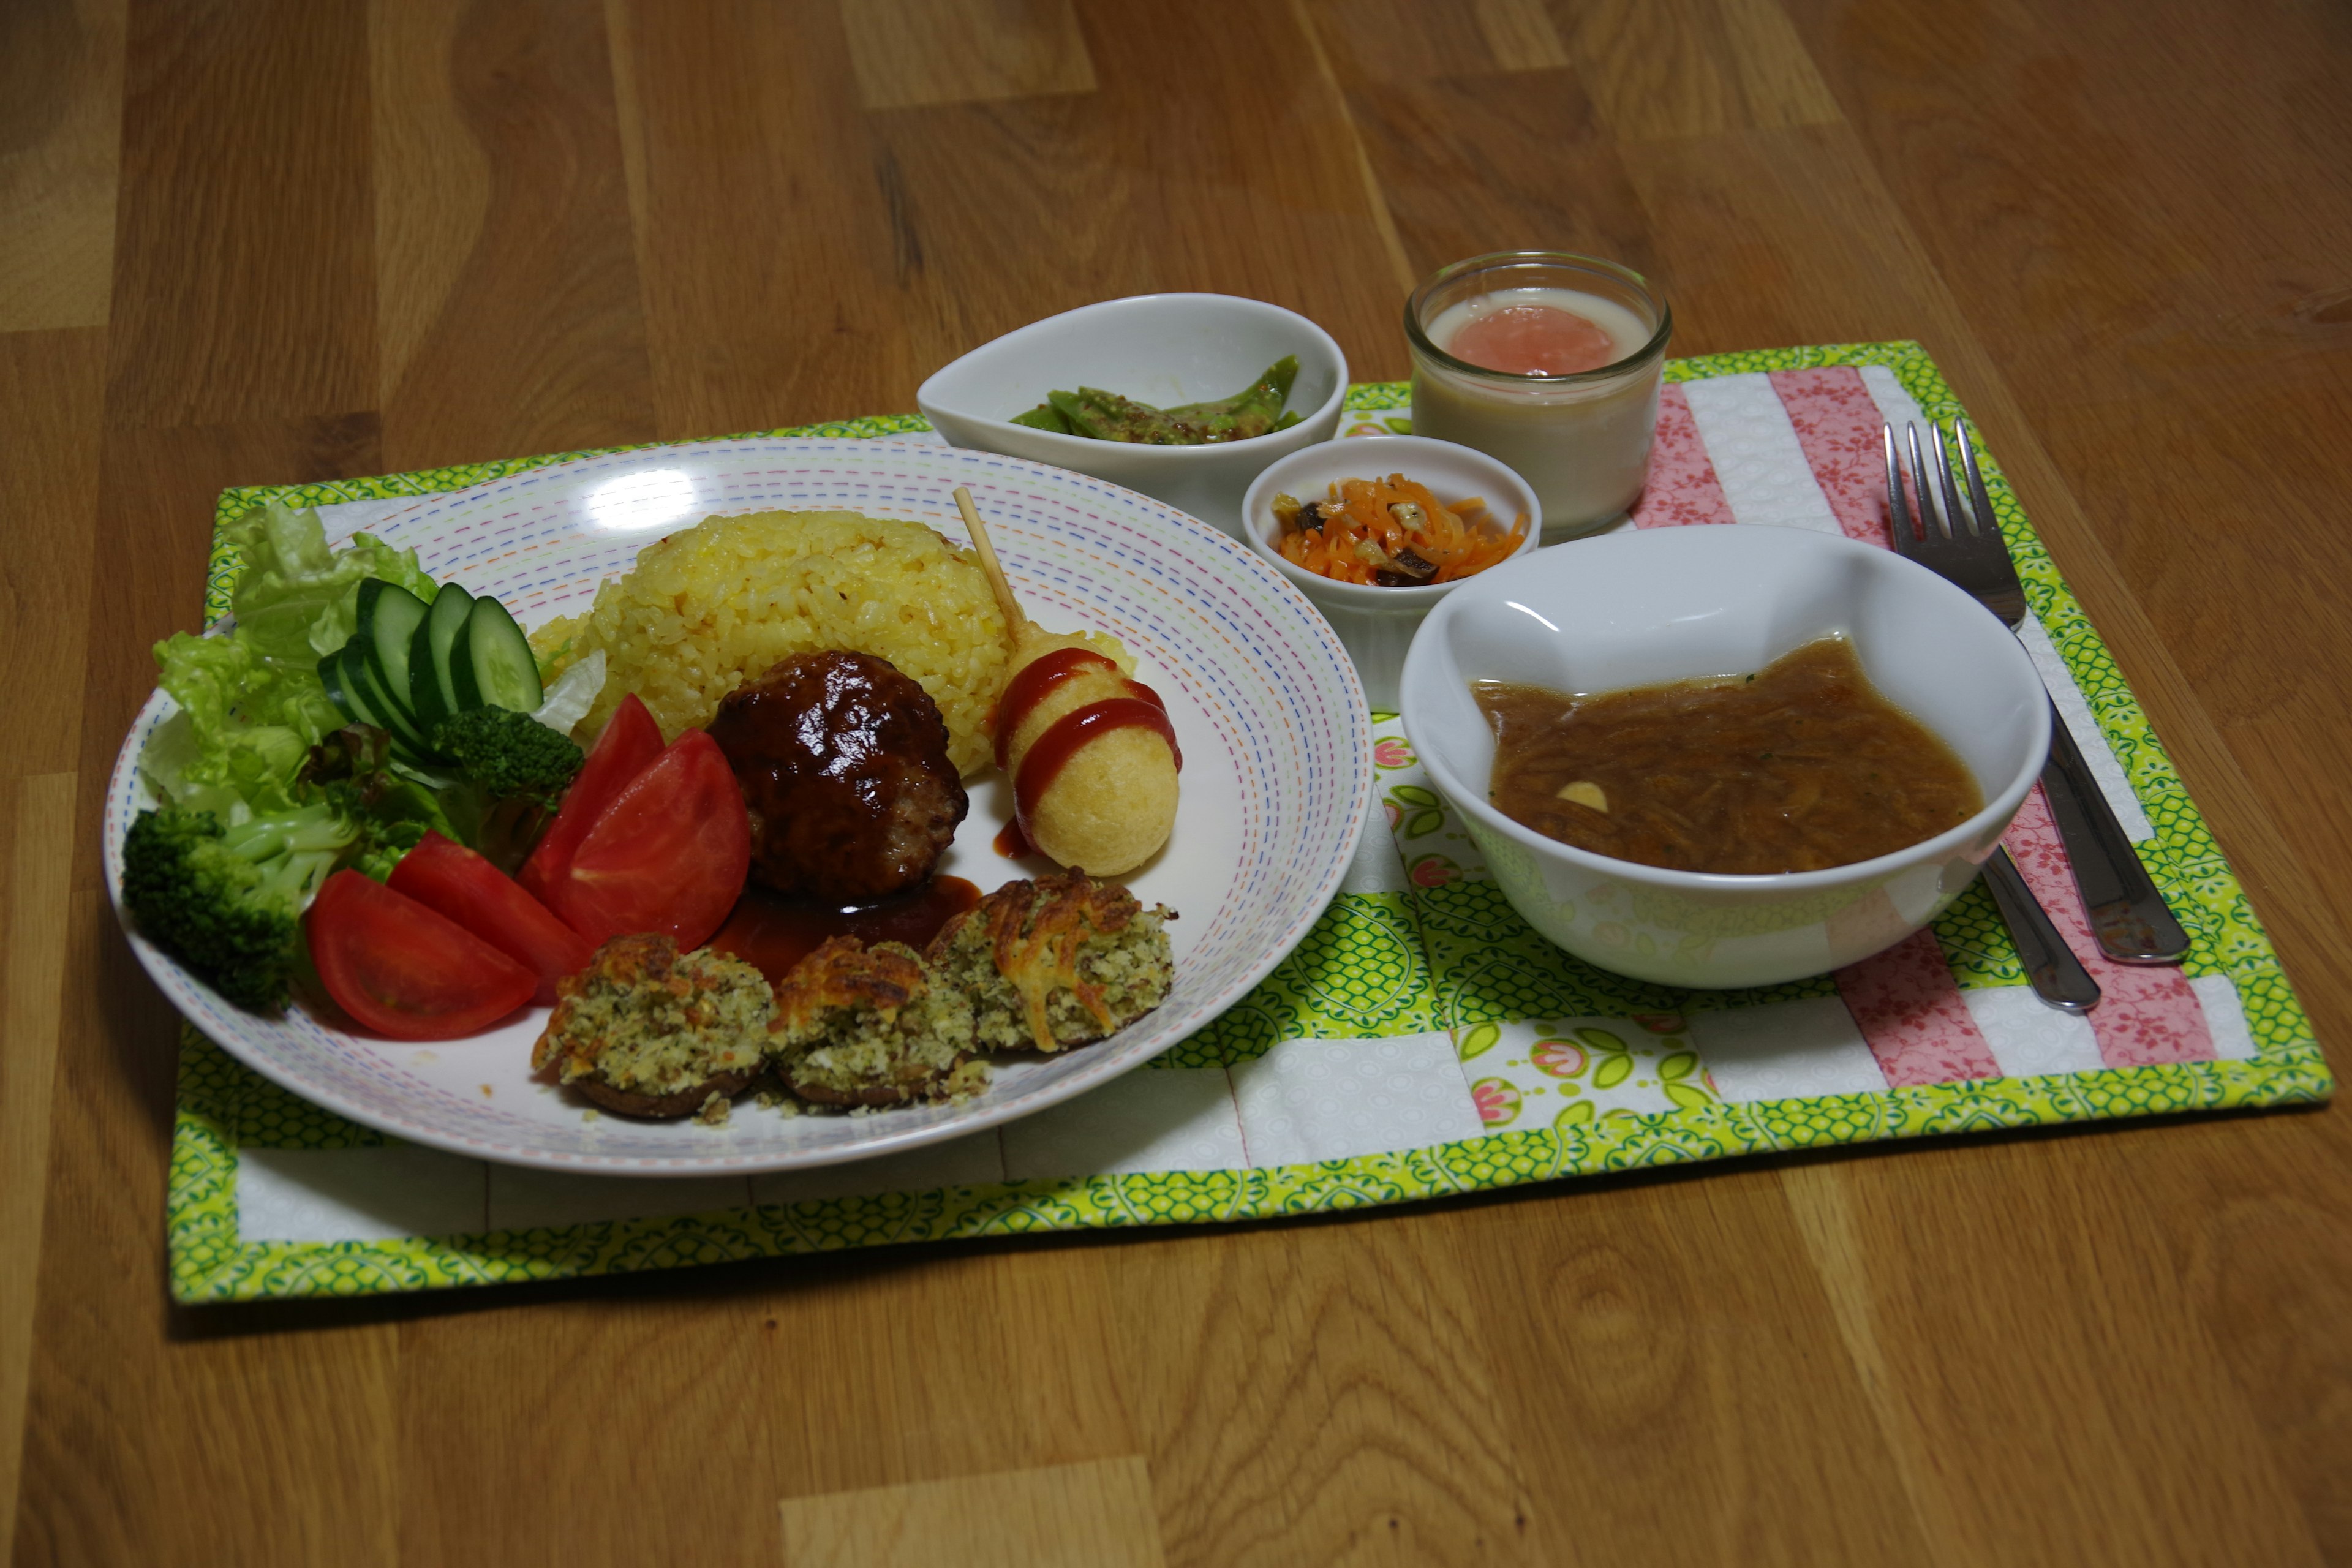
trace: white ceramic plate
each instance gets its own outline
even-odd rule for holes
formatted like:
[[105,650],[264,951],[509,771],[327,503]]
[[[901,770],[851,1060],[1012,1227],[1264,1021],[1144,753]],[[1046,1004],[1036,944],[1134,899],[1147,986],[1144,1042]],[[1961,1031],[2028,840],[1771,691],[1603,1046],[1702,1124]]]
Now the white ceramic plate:
[[[997,1064],[991,1089],[969,1102],[856,1116],[784,1116],[745,1100],[724,1128],[584,1116],[585,1101],[533,1078],[527,1059],[545,1009],[470,1040],[421,1045],[343,1035],[295,1009],[275,1020],[236,1009],[131,930],[132,948],[174,1006],[238,1059],[302,1097],[404,1140],[488,1160],[569,1171],[688,1175],[805,1168],[902,1151],[1031,1114],[1137,1067],[1215,1018],[1290,952],[1333,897],[1360,833],[1370,795],[1370,722],[1348,656],[1318,612],[1238,542],[1163,504],[1089,477],[992,454],[894,441],[754,439],[698,443],[576,460],[412,503],[369,531],[417,552],[426,572],[500,598],[527,627],[585,608],[601,579],[625,571],[644,544],[713,512],[838,509],[921,521],[963,542],[951,489],[968,484],[1025,608],[1048,628],[1095,627],[1120,637],[1169,706],[1184,757],[1181,805],[1171,847],[1127,882],[1140,900],[1174,908],[1175,985],[1162,1007],[1110,1040],[1051,1059]],[[1003,860],[990,842],[1009,814],[1009,789],[992,773],[972,787],[972,809],[941,868],[989,889],[1045,867]],[[104,825],[107,876],[120,909],[122,840],[137,810],[152,803],[135,765],[147,737],[173,710],[159,690],[135,721],[114,769]]]

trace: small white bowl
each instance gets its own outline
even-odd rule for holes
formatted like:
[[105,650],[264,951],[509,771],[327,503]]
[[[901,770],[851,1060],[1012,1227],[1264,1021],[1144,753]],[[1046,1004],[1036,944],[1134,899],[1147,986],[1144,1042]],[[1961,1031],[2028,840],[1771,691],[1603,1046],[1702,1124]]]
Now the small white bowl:
[[1302,501],[1326,500],[1330,483],[1350,478],[1373,478],[1399,472],[1429,487],[1442,502],[1482,497],[1489,513],[1507,527],[1523,511],[1529,525],[1513,561],[1538,549],[1542,524],[1540,502],[1526,481],[1505,464],[1473,448],[1423,437],[1381,436],[1354,437],[1307,447],[1268,466],[1252,484],[1243,503],[1245,542],[1308,598],[1330,623],[1353,660],[1373,710],[1395,711],[1408,648],[1423,620],[1439,602],[1475,579],[1417,587],[1386,587],[1338,582],[1293,564],[1278,552],[1279,526],[1273,510],[1274,497],[1286,492]]
[[[1163,500],[1238,538],[1242,499],[1251,481],[1270,462],[1336,434],[1348,383],[1347,363],[1334,339],[1306,317],[1263,301],[1223,295],[1170,293],[1106,300],[1034,322],[979,347],[935,373],[917,392],[918,406],[951,445],[1035,460],[1093,476]],[[1013,416],[1044,403],[1048,392],[1094,385],[1162,408],[1231,395],[1288,354],[1300,362],[1286,405],[1301,421],[1285,430],[1231,443],[1171,447],[1097,440],[1013,424]]]
[[[1679,527],[1601,536],[1556,546],[1472,579],[1428,617],[1406,660],[1402,710],[1406,731],[1433,780],[1456,808],[1509,902],[1546,937],[1585,962],[1675,987],[1754,987],[1820,974],[1887,948],[1926,925],[1971,882],[2041,773],[2050,742],[2048,698],[2019,641],[1959,588],[1890,552],[1832,535],[1769,526]],[[1486,799],[1496,742],[1470,691],[1473,680],[1496,679],[1578,693],[1757,669],[1802,643],[1832,633],[1848,637],[1876,689],[1942,738],[1971,769],[1989,804],[1966,823],[1899,852],[1840,868],[1773,876],[1714,875],[1665,869],[1604,858],[1546,837],[1502,815]]]

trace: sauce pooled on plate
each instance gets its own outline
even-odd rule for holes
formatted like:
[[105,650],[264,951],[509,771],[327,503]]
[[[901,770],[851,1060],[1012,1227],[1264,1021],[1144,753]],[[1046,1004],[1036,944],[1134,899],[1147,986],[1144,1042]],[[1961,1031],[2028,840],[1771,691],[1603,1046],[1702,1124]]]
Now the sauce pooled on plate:
[[1825,637],[1800,647],[1759,671],[1580,696],[1493,681],[1474,682],[1474,695],[1498,737],[1489,800],[1507,816],[1545,836],[1609,858],[1675,869],[1728,874],[1768,874],[1823,869],[1897,851],[1965,822],[1985,804],[1970,771],[1941,740],[1878,693],[1843,638]]

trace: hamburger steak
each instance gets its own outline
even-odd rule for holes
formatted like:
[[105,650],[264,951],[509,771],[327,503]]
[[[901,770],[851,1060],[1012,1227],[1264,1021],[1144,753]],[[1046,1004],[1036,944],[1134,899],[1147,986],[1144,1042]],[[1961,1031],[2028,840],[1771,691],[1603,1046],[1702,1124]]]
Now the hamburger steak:
[[949,755],[949,729],[924,688],[884,659],[854,652],[828,651],[792,655],[723,700],[709,728],[743,789],[750,818],[752,879],[779,891],[839,904],[869,903],[927,879],[968,811],[968,798]]

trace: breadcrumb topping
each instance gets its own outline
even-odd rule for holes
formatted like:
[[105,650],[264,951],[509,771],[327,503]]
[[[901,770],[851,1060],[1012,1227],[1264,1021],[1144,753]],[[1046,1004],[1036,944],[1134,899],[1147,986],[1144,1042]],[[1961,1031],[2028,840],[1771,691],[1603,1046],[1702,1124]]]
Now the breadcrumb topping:
[[1127,889],[1069,871],[1003,886],[943,928],[929,948],[931,962],[971,996],[980,1048],[1050,1051],[1102,1038],[1150,1011],[1165,999],[1172,976],[1172,953],[1162,924],[1175,914],[1161,905],[1146,910]]
[[754,966],[707,949],[680,954],[674,938],[649,933],[616,937],[600,947],[586,969],[558,983],[559,1001],[531,1054],[534,1069],[556,1068],[560,1081],[649,1101],[691,1095],[691,1101],[670,1110],[605,1102],[635,1114],[683,1114],[705,1106],[713,1084],[730,1079],[738,1089],[761,1068],[772,999],[769,984]]

